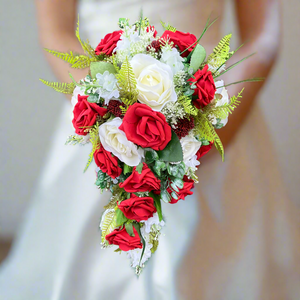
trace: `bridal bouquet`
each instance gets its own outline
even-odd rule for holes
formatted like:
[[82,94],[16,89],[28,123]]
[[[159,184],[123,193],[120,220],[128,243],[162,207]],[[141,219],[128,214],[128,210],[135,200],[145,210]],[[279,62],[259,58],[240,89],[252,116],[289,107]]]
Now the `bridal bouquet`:
[[228,116],[238,104],[242,94],[229,98],[224,82],[219,78],[238,63],[226,68],[226,62],[236,51],[230,52],[230,34],[223,38],[211,54],[207,56],[205,49],[198,43],[211,24],[207,23],[200,38],[190,33],[184,33],[169,25],[162,23],[165,30],[160,37],[147,18],[142,18],[131,26],[128,19],[120,19],[118,24],[120,29],[106,35],[95,49],[80,39],[78,26],[76,33],[85,54],[64,53],[46,49],[50,53],[68,62],[72,68],[87,68],[87,76],[77,83],[71,75],[72,83],[58,83],[41,80],[47,85],[62,93],[72,94],[72,104],[73,108],[72,121],[75,134],[68,137],[66,144],[91,144],[92,148],[85,171],[94,160],[96,167],[97,179],[95,184],[102,190],[109,190],[111,194],[110,202],[106,206],[100,222],[102,247],[117,246],[116,252],[126,252],[131,260],[131,264],[139,275],[144,264],[158,248],[161,230],[164,225],[164,219],[162,203],[174,204],[192,194],[192,189],[197,181],[196,171],[200,164],[199,159],[208,152],[214,145],[224,158],[224,150],[216,130],[226,125]]

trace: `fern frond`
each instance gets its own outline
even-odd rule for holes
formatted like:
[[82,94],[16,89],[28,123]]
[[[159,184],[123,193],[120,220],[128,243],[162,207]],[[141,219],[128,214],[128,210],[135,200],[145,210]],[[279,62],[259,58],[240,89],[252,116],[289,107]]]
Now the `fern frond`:
[[137,83],[136,80],[135,75],[127,57],[126,57],[125,61],[124,61],[118,74],[116,74],[116,79],[117,77],[118,83],[117,83],[120,93],[120,99],[121,97],[123,103],[127,106],[134,104],[137,100],[138,94],[138,92],[136,88]]
[[76,31],[75,33],[77,38],[80,43],[82,48],[87,55],[91,56],[94,60],[92,61],[97,61],[97,56],[94,51],[94,49],[90,46],[89,41],[85,42],[82,41],[80,37],[79,28],[79,17],[78,15],[78,19]]
[[70,51],[70,53],[65,52],[67,53],[57,51],[44,48],[45,51],[53,55],[58,58],[63,60],[71,64],[75,63],[78,59],[78,55],[74,55],[72,51]]
[[89,57],[85,55],[74,55],[72,51],[69,52],[71,53],[66,53],[53,50],[52,50],[45,48],[44,50],[58,58],[63,60],[67,62],[71,65],[72,68],[82,69],[86,68],[90,66],[91,61],[97,61],[97,59],[92,57],[92,58]]
[[72,94],[74,90],[76,85],[72,82],[73,83],[67,83],[51,82],[41,79],[40,80],[41,82],[46,85],[54,89],[55,91],[66,94]]
[[183,106],[185,112],[190,115],[196,116],[198,112],[197,108],[191,103],[191,101],[190,97],[183,95],[178,98],[178,102]]
[[99,123],[97,122],[89,131],[90,137],[90,141],[92,144],[92,150],[89,155],[88,161],[84,170],[85,173],[86,171],[90,165],[93,160],[93,156],[95,152],[96,151],[100,148],[101,144],[100,145],[99,130]]
[[110,209],[104,212],[104,220],[101,227],[101,241],[103,245],[106,241],[105,237],[110,233],[116,228],[116,216],[115,211],[114,209]]
[[84,139],[84,137],[83,136],[71,135],[67,138],[67,139],[65,143],[65,145],[74,145],[83,143]]
[[169,24],[162,21],[160,21],[160,22],[164,29],[172,32],[176,32],[178,30],[176,28],[170,25]]
[[241,103],[239,99],[242,98],[242,95],[244,88],[237,94],[239,95],[231,97],[230,102],[227,104],[226,104],[219,106],[207,106],[203,109],[204,113],[208,113],[213,115],[217,118],[224,119],[235,110],[240,103]]
[[116,61],[116,58],[114,54],[111,56],[111,61],[116,71],[116,73],[119,73],[120,69]]
[[224,160],[224,148],[220,139],[208,116],[199,112],[197,117],[195,119],[195,129],[194,129],[199,138],[202,139],[202,138],[209,141],[214,141],[214,144],[217,149],[221,155],[222,156],[222,160]]

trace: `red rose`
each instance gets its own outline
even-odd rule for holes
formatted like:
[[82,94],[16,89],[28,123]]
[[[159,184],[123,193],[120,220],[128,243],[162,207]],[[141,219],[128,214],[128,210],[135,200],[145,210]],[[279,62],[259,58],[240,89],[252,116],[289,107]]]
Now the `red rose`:
[[135,103],[129,107],[124,117],[122,124],[119,128],[120,130],[124,131],[128,140],[144,148],[148,147],[157,150],[163,150],[171,139],[171,128],[166,121],[165,117],[162,113],[154,111],[148,106],[145,104]]
[[153,213],[157,212],[156,211],[153,198],[149,197],[139,197],[132,193],[131,198],[130,198],[121,202],[122,203],[118,204],[119,209],[123,212],[126,218],[139,222],[143,220],[147,220],[151,217],[153,217]]
[[76,133],[80,135],[87,135],[88,132],[85,130],[87,129],[95,124],[97,116],[99,115],[103,117],[106,113],[108,109],[101,107],[95,103],[91,103],[87,101],[88,96],[84,96],[78,95],[78,101],[73,110],[74,117],[72,121]]
[[134,237],[133,237],[129,235],[124,227],[123,229],[120,228],[116,229],[105,237],[105,238],[108,242],[110,244],[118,245],[121,250],[123,251],[127,251],[132,250],[138,248],[142,248],[143,246],[139,235],[136,229],[133,226]]
[[178,31],[174,32],[166,30],[161,37],[161,39],[168,40],[174,43],[174,46],[178,46],[180,53],[188,48],[188,50],[184,52],[181,56],[184,57],[188,56],[191,51],[195,48],[197,39],[195,35],[189,33],[185,33]]
[[101,145],[99,150],[94,151],[94,159],[97,166],[105,173],[114,179],[122,174],[122,170],[118,165],[118,159],[116,156],[112,156],[112,154],[104,149],[102,145]]
[[[178,199],[174,199],[173,197],[169,203],[173,204],[178,202],[180,200],[184,200],[187,195],[191,195],[194,193],[190,190],[194,187],[194,182],[192,179],[188,179],[187,176],[184,176],[183,181],[184,181],[184,185],[182,189],[181,190],[180,188],[178,193],[177,191]],[[167,190],[171,196],[171,194],[172,190],[170,189],[172,188],[168,188]]]
[[211,149],[212,148],[213,142],[209,142],[211,143],[208,145],[201,146],[196,154],[197,156],[197,160],[198,160],[203,156],[208,153]]
[[192,83],[196,81],[196,88],[194,94],[198,96],[198,99],[194,100],[193,99],[193,103],[198,109],[202,108],[211,102],[214,98],[216,89],[214,81],[212,74],[208,69],[208,65],[204,65],[206,66],[201,70],[198,70],[194,75],[195,78],[190,78],[188,81]]
[[122,30],[118,31],[115,31],[112,33],[107,34],[104,38],[105,39],[101,39],[100,43],[98,45],[95,50],[95,54],[98,55],[103,54],[110,55],[108,56],[112,55],[113,51],[115,48],[117,44],[117,43],[120,39],[120,37],[123,32]]
[[140,174],[136,171],[136,167],[133,168],[133,172],[132,173],[124,182],[119,184],[120,187],[125,189],[125,191],[130,193],[139,192],[143,192],[155,190],[159,190],[160,188],[160,180],[156,178],[152,171],[151,171],[145,163],[143,163],[143,166],[141,174]]

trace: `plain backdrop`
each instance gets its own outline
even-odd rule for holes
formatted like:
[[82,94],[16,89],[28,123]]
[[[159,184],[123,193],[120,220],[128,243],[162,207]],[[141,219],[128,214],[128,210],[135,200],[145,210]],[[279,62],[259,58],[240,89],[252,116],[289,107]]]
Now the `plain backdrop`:
[[[23,217],[25,211],[30,201],[36,181],[40,173],[52,139],[56,121],[61,112],[63,102],[67,100],[61,95],[42,85],[38,79],[44,78],[50,81],[55,79],[45,61],[38,43],[34,2],[21,0],[1,0],[0,5],[0,35],[1,39],[0,56],[0,139],[1,143],[0,162],[1,169],[0,180],[0,238],[13,237]],[[277,64],[274,70],[258,100],[263,109],[273,141],[283,179],[287,187],[291,199],[300,205],[299,169],[300,163],[298,156],[300,145],[299,131],[300,127],[300,85],[299,81],[300,59],[299,51],[300,47],[300,24],[299,20],[300,8],[300,0],[284,0],[283,7],[283,36],[281,54]],[[231,29],[231,25],[227,25],[227,29]]]

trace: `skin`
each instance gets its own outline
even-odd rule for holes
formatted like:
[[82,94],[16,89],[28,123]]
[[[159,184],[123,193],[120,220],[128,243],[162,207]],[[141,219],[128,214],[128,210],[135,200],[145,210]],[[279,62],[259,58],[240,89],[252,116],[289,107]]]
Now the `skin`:
[[[281,33],[280,0],[234,0],[239,32],[240,43],[246,43],[234,56],[228,64],[229,65],[245,57],[254,52],[258,53],[245,61],[222,77],[226,84],[244,79],[256,77],[267,77],[271,70],[278,55]],[[62,52],[67,52],[71,50],[76,53],[83,54],[83,50],[74,34],[77,20],[77,0],[36,0],[37,21],[39,30],[39,38],[41,46],[50,49],[56,49]],[[228,87],[229,95],[236,95],[244,86],[243,98],[241,103],[233,115],[231,115],[228,124],[222,129],[217,131],[225,147],[230,143],[251,110],[257,95],[267,80],[257,83],[247,83],[239,84]],[[71,82],[68,73],[71,72],[76,81],[86,76],[86,70],[80,70],[72,69],[64,62],[45,52],[44,51],[47,60],[58,80],[62,82]],[[213,47],[217,43],[219,38],[218,21],[204,38],[205,43],[211,46],[213,41]],[[221,14],[223,10],[224,1],[220,0],[216,0],[210,8],[210,2],[205,4],[207,9],[214,12],[217,7],[217,12]],[[215,156],[216,151],[212,151],[201,160],[209,160]],[[0,250],[8,247],[8,243],[2,242],[0,245]],[[203,9],[201,0],[194,3]],[[194,24],[201,18],[197,17]],[[203,24],[197,24],[202,27],[199,28],[203,28]],[[190,11],[194,15],[196,11]]]

